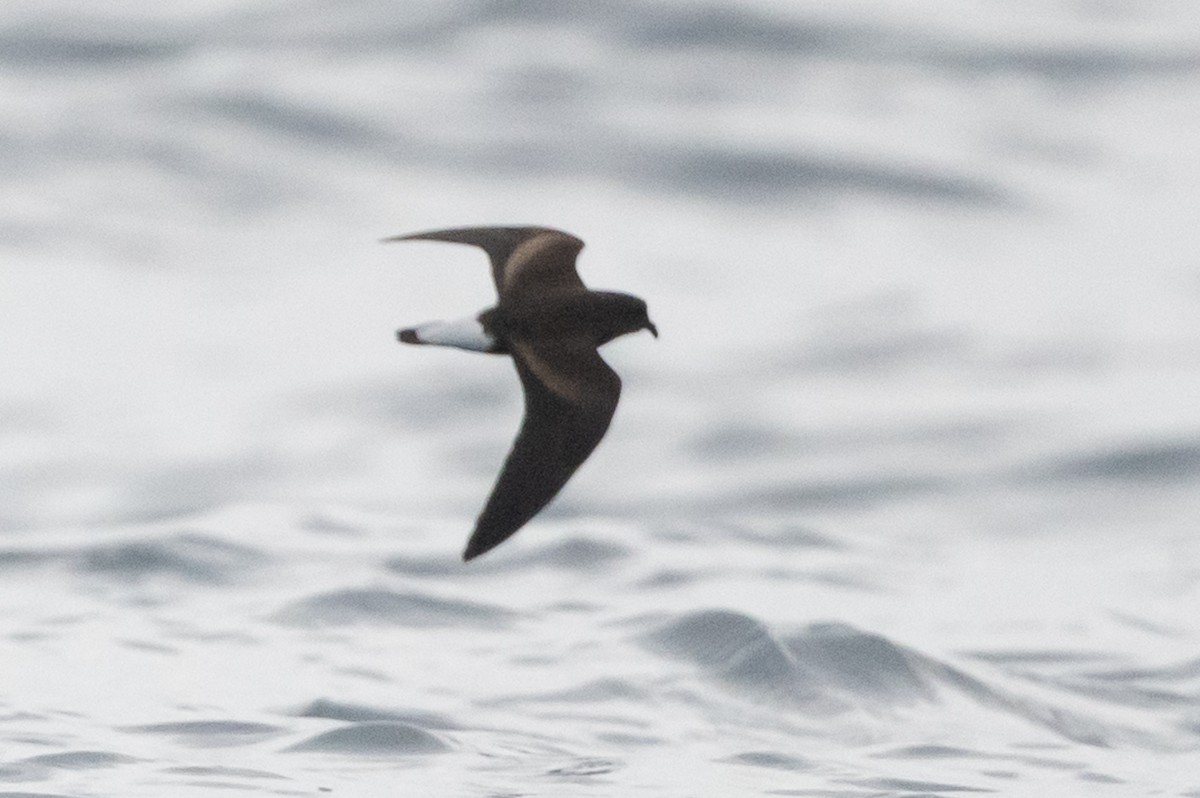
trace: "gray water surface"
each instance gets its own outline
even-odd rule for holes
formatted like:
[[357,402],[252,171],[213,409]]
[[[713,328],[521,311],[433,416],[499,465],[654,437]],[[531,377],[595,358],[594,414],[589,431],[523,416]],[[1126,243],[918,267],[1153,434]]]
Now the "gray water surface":
[[[10,1],[0,11],[0,753],[0,796],[210,795],[221,789],[263,794],[648,796],[1200,795],[1200,241],[1194,203],[1200,179],[1200,15],[1186,2],[709,2],[281,3],[215,0],[171,7],[125,0],[102,5]],[[380,237],[438,226],[511,223],[551,224],[586,239],[579,270],[588,284],[645,296],[663,337],[629,336],[604,349],[625,387],[609,436],[554,504],[504,547],[466,566],[458,556],[520,420],[519,383],[504,359],[396,346],[395,328],[471,312],[493,301],[482,253],[442,244],[378,245]]]

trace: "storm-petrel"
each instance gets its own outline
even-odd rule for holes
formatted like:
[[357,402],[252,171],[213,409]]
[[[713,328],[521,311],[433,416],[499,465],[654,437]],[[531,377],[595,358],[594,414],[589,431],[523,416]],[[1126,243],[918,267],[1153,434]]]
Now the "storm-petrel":
[[644,300],[624,293],[588,290],[576,271],[575,260],[584,243],[568,233],[544,227],[468,227],[416,233],[389,238],[384,241],[431,240],[480,246],[489,256],[499,302],[478,315],[454,321],[431,322],[397,332],[403,343],[440,345],[511,356],[524,389],[525,411],[523,423],[464,552],[465,561],[489,551],[514,534],[557,494],[605,435],[618,402],[622,381],[600,356],[596,348],[621,335],[645,329],[657,337],[657,329],[648,317]]

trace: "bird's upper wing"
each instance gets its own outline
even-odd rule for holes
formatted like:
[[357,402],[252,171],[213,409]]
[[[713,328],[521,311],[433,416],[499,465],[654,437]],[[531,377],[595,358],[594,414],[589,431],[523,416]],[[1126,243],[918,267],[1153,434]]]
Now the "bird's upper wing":
[[493,279],[501,301],[528,292],[585,286],[575,269],[575,258],[583,246],[582,240],[562,231],[540,227],[466,227],[422,232],[389,238],[384,241],[428,240],[452,242],[477,246],[485,250],[491,261]]
[[510,537],[553,498],[595,448],[607,430],[618,402],[621,385],[618,375],[604,362],[594,347],[582,342],[569,341],[535,345],[519,341],[513,343],[513,358],[525,393],[525,415],[521,428],[463,555],[466,561],[486,552]]

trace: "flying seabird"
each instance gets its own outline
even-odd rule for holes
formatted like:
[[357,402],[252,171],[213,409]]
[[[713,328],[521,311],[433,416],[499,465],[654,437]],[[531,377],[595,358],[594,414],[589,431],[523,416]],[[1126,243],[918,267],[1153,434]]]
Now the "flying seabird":
[[463,559],[468,561],[494,548],[518,531],[557,494],[604,436],[617,406],[622,381],[600,356],[596,348],[622,335],[645,329],[657,337],[657,329],[648,317],[646,302],[630,294],[588,290],[576,271],[575,260],[584,243],[568,233],[544,227],[467,227],[415,233],[384,239],[389,242],[420,240],[451,242],[479,246],[489,255],[498,303],[474,316],[453,321],[436,321],[397,331],[398,340],[405,343],[449,346],[480,352],[511,355],[523,388],[526,406],[522,425],[465,549]]

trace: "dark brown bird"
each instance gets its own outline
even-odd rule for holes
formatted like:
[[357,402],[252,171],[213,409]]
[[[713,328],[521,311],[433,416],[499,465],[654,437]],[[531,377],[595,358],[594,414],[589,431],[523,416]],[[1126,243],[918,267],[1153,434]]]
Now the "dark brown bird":
[[393,237],[384,241],[432,240],[477,245],[489,255],[498,304],[472,317],[448,322],[433,322],[398,331],[398,339],[404,343],[440,345],[511,356],[522,384],[525,398],[524,421],[487,502],[478,519],[462,558],[469,561],[508,539],[551,501],[603,438],[615,411],[621,390],[620,378],[600,356],[596,348],[619,336],[644,329],[657,336],[657,328],[648,318],[646,302],[629,294],[588,290],[576,271],[575,260],[584,243],[568,233],[544,227],[477,227],[431,231]]

